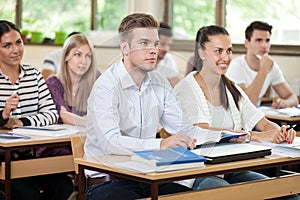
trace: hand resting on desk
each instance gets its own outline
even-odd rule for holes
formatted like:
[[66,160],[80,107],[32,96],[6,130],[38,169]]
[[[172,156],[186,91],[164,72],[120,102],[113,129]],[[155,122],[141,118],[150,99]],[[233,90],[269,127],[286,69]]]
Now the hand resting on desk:
[[274,129],[266,131],[258,132],[252,132],[252,140],[257,141],[266,141],[279,144],[280,143],[287,141],[288,143],[292,143],[293,142],[296,135],[296,131],[294,129],[290,129],[288,130],[286,129],[290,126],[283,125],[280,129]]
[[162,140],[160,144],[160,149],[164,149],[176,147],[181,146],[192,149],[194,149],[196,145],[195,146],[196,141],[197,140],[193,139],[189,136],[185,134],[181,133],[176,133]]
[[4,128],[11,129],[23,127],[23,123],[20,119],[16,118],[9,118],[8,122],[4,125]]

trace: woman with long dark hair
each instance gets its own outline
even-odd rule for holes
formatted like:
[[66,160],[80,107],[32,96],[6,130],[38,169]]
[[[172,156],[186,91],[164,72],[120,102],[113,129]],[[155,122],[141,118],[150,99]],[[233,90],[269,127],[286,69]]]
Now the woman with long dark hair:
[[[225,75],[232,58],[232,46],[229,35],[225,28],[215,25],[210,26],[205,26],[199,29],[197,33],[194,60],[194,65],[197,69],[197,71],[192,72],[184,79],[175,86],[175,91],[179,100],[183,111],[194,125],[204,128],[214,130],[228,130],[240,132],[248,132],[247,136],[243,136],[235,139],[231,139],[231,142],[243,142],[252,140],[257,141],[263,140],[275,143],[280,143],[284,141],[293,142],[296,133],[293,129],[287,130],[287,126],[280,127],[276,124],[266,119],[263,113],[254,106],[244,92],[229,79]],[[199,178],[194,182],[189,182],[193,189],[200,189],[209,188],[226,185],[234,183],[245,182],[253,180],[266,179],[267,177],[261,174],[251,171],[239,172],[218,176],[203,178]],[[261,132],[251,131],[254,127]]]

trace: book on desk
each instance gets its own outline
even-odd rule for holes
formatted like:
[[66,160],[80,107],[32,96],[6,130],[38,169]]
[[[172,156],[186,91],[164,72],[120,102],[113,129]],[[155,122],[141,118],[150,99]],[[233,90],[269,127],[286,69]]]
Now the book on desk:
[[162,172],[175,170],[195,168],[199,168],[204,166],[205,158],[196,154],[185,148],[180,146],[180,147],[171,148],[162,150],[155,150],[135,151],[131,157],[131,161],[118,163],[117,166],[126,169],[131,170],[142,173]]
[[0,139],[5,140],[10,140],[25,139],[31,139],[31,137],[29,136],[22,135],[14,133],[12,133],[0,132]]
[[261,141],[262,142],[256,142],[256,144],[262,146],[266,146],[272,148],[272,152],[278,154],[293,158],[299,158],[300,156],[300,137],[295,137],[295,138],[292,144],[288,144],[288,142],[283,142],[279,144],[269,142],[265,142]]
[[196,144],[198,146],[215,143],[226,143],[230,141],[230,139],[236,138],[247,135],[246,133],[239,133],[225,130],[219,131],[204,129],[205,132],[198,136]]
[[85,132],[85,127],[75,126],[68,125],[64,124],[53,124],[55,125],[41,126],[26,126],[19,128],[17,128],[13,129],[12,133],[22,135],[22,134],[29,135],[44,136],[51,137],[55,137],[66,136],[78,133],[79,132]]
[[297,106],[284,108],[282,109],[275,109],[271,107],[265,106],[260,106],[259,109],[265,113],[267,115],[281,116],[286,117],[296,117],[300,116],[300,105]]

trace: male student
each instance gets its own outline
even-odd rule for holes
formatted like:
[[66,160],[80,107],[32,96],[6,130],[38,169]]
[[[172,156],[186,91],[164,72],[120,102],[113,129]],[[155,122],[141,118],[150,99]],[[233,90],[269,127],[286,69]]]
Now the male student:
[[[182,117],[180,109],[168,80],[163,77],[155,70],[156,66],[159,41],[157,29],[158,29],[158,23],[151,15],[140,13],[135,13],[125,17],[122,21],[118,29],[120,42],[120,46],[123,56],[122,61],[113,65],[107,69],[95,83],[88,100],[87,125],[87,139],[84,147],[85,153],[85,157],[99,156],[108,154],[131,155],[133,151],[138,150],[163,149],[181,146],[193,149],[195,144],[195,140],[193,136],[201,136],[203,129],[196,127],[189,123]],[[87,199],[136,199],[150,197],[150,188],[149,184],[141,183],[125,179],[118,179],[111,182],[100,183],[90,186],[87,192]],[[159,195],[190,190],[189,188],[175,183],[168,183],[159,185]],[[156,134],[160,123],[172,135],[164,139],[156,139]]]
[[270,48],[270,39],[272,26],[264,22],[258,21],[254,21],[246,28],[245,35],[245,40],[244,44],[247,50],[246,55],[243,55],[237,58],[232,61],[226,75],[240,86],[244,90],[251,100],[256,106],[260,106],[261,99],[269,87],[270,86],[274,89],[278,96],[273,102],[272,107],[277,108],[282,108],[297,105],[298,101],[297,96],[293,92],[284,78],[281,70],[277,64],[269,54]]
[[173,87],[180,81],[179,74],[175,60],[172,57],[168,52],[172,43],[172,30],[170,26],[168,24],[161,22],[160,25],[158,32],[160,44],[159,42],[159,48],[157,56],[157,71],[158,71],[164,76],[168,79],[172,87]]

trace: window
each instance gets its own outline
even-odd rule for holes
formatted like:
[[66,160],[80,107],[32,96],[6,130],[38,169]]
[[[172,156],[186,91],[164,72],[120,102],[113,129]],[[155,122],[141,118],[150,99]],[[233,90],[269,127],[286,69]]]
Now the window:
[[[94,24],[93,28],[96,30],[117,30],[120,22],[126,13],[125,5],[127,1],[123,0],[70,0],[66,1],[58,0],[47,1],[35,0],[18,0],[22,5],[21,21],[22,31],[31,33],[32,32],[42,32],[44,37],[51,38],[55,38],[55,32],[63,31],[68,34],[74,31],[82,32],[89,35],[93,22]],[[15,22],[16,14],[17,10],[15,10],[16,4],[16,0],[1,0],[0,5],[0,15],[2,19],[6,19]],[[94,16],[92,16],[91,10],[95,10]]]
[[96,24],[96,30],[113,30],[113,31],[117,30],[120,22],[126,14],[125,6],[126,1],[124,0],[97,0]]
[[214,1],[210,0],[199,0],[195,1],[181,0],[172,0],[171,3],[171,23],[173,27],[174,33],[174,38],[181,39],[190,39],[194,40],[197,32],[200,27],[207,25],[215,24],[215,16],[214,18],[215,8]]
[[[247,26],[253,21],[258,20],[267,22],[273,26],[271,42],[274,44],[300,44],[300,2],[296,0],[263,0],[265,1],[257,0],[248,1],[240,0],[199,0],[195,1],[179,0],[170,0],[170,22],[173,26],[174,32],[188,37],[186,39],[194,39],[197,31],[201,26],[214,24],[218,21],[220,25],[224,25],[230,34],[233,43],[244,43],[244,32]],[[217,16],[215,10],[218,10]],[[225,12],[225,16],[221,14]]]
[[300,43],[300,12],[299,14],[300,6],[300,2],[296,0],[263,0],[265,1],[257,0],[248,1],[240,0],[227,0],[226,9],[226,27],[230,34],[233,43],[243,43],[245,36],[244,32],[247,26],[253,21],[257,20],[264,21],[268,23],[273,26],[272,33],[271,42],[274,44],[293,44]]
[[15,21],[15,13],[16,15],[15,10],[16,0],[1,0],[0,3],[0,13],[1,19],[3,19],[13,22]]
[[69,33],[75,31],[79,31],[84,33],[88,33],[90,29],[91,19],[91,6],[90,1],[74,0],[63,1],[61,0],[44,1],[36,0],[23,0],[22,3],[23,10],[22,15],[22,28],[31,31],[29,32],[36,31],[43,32],[45,37],[54,38],[55,32],[62,31]]

